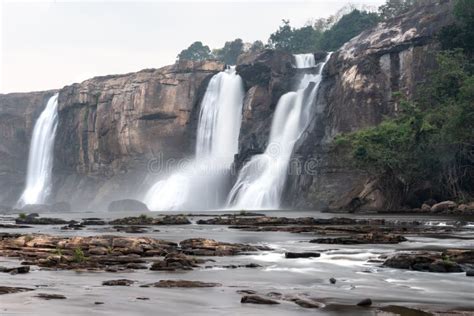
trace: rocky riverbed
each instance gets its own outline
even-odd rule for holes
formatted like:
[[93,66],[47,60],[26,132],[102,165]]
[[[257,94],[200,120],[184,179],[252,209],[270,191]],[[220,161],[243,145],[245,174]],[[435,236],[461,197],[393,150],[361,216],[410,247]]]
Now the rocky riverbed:
[[474,218],[449,215],[347,215],[303,212],[269,212],[245,213],[224,211],[201,214],[157,214],[137,215],[121,213],[95,213],[86,215],[78,213],[39,215],[9,215],[1,218],[0,251],[0,288],[2,314],[22,314],[51,315],[51,310],[58,314],[66,312],[76,314],[96,313],[105,315],[114,314],[140,315],[151,313],[204,315],[210,314],[285,315],[307,313],[328,315],[474,315],[472,292],[474,264]]

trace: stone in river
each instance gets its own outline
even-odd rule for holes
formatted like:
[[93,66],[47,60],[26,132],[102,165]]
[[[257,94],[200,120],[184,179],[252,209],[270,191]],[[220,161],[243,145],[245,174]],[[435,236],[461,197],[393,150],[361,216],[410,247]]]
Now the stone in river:
[[285,258],[289,259],[302,258],[313,258],[320,257],[320,253],[310,252],[304,252],[300,253],[294,252],[286,252],[285,254]]
[[367,299],[364,299],[358,303],[357,302],[357,306],[362,306],[364,307],[373,305],[372,304],[372,300],[369,298],[365,298]]
[[134,283],[134,281],[126,279],[120,279],[116,280],[112,280],[104,281],[102,284],[102,285],[107,286],[129,286]]
[[260,304],[272,305],[276,304],[280,304],[280,303],[274,300],[269,299],[256,295],[246,295],[241,298],[241,303]]

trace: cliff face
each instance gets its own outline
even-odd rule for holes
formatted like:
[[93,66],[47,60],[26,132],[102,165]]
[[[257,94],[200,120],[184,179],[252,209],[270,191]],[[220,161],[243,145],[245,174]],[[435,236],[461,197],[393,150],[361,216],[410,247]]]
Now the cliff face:
[[60,89],[59,104],[59,122],[55,151],[55,173],[56,200],[67,200],[78,206],[103,207],[108,200],[129,197],[139,198],[146,188],[146,177],[154,172],[149,167],[159,168],[158,163],[165,163],[172,158],[181,158],[194,154],[195,131],[200,102],[210,78],[216,73],[224,69],[224,65],[218,62],[194,62],[188,61],[154,70],[146,70],[124,75],[98,77]]
[[4,95],[0,95],[0,205],[11,205],[15,204],[21,193],[24,187],[26,174],[29,146],[33,128],[36,120],[44,108],[48,99],[53,95],[55,91],[45,91],[41,92],[21,93],[13,93]]
[[[51,201],[70,201],[75,209],[104,208],[110,200],[126,198],[140,198],[153,180],[154,171],[169,160],[193,155],[199,105],[209,80],[216,73],[224,69],[224,64],[212,61],[202,62],[181,62],[171,66],[122,75],[99,77],[65,87],[59,91],[59,120],[54,157],[54,193]],[[315,104],[310,125],[297,145],[293,161],[298,169],[291,168],[284,195],[284,205],[302,208],[349,209],[357,201],[357,205],[368,208],[383,207],[385,197],[367,175],[350,167],[344,153],[333,152],[330,144],[335,135],[379,124],[385,116],[395,116],[398,111],[397,100],[392,97],[392,92],[400,91],[411,99],[415,96],[416,88],[436,65],[434,56],[438,46],[435,35],[443,26],[451,22],[452,0],[428,5],[386,22],[357,36],[332,55],[325,68],[318,99]],[[264,151],[267,144],[274,109],[281,95],[291,90],[296,75],[291,54],[269,50],[258,53],[241,55],[236,69],[245,83],[246,94],[243,108],[243,119],[235,167],[239,167],[254,154]],[[34,123],[54,91],[0,95],[0,204],[12,205],[16,202],[24,185],[29,144]],[[324,54],[317,54],[317,60],[324,58]]]
[[332,55],[326,66],[317,104],[314,118],[298,148],[295,156],[312,168],[302,174],[290,176],[287,187],[286,201],[288,205],[312,208],[349,209],[357,199],[357,207],[370,208],[384,208],[385,198],[375,182],[371,182],[368,176],[350,167],[344,153],[331,150],[330,142],[337,134],[349,132],[378,124],[386,117],[394,117],[398,111],[398,103],[391,93],[399,91],[409,99],[416,97],[416,87],[429,78],[429,74],[436,66],[435,53],[439,49],[435,34],[444,26],[452,22],[452,11],[453,1],[442,1],[438,4],[430,4],[378,25],[354,38]]

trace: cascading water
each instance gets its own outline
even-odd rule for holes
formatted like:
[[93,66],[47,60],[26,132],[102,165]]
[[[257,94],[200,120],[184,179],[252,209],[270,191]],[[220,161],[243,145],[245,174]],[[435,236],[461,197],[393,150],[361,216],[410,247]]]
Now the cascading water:
[[58,123],[58,116],[57,112],[58,104],[58,94],[56,94],[49,99],[45,108],[37,120],[34,127],[29,151],[26,186],[17,204],[21,207],[27,204],[41,204],[45,203],[51,191],[52,184],[51,184],[53,161],[54,142]]
[[215,75],[210,81],[201,104],[198,126],[196,146],[194,159],[175,171],[166,179],[156,182],[148,191],[145,196],[144,201],[151,210],[175,210],[184,208],[188,210],[210,209],[221,206],[225,201],[227,184],[229,177],[230,167],[238,150],[238,139],[240,130],[244,92],[242,78],[236,74],[235,67],[232,67]]
[[[321,80],[323,67],[330,56],[329,53],[325,62],[320,64],[317,74],[305,73],[299,81],[297,91],[284,94],[279,100],[273,118],[268,146],[263,154],[254,156],[241,170],[237,180],[229,195],[227,202],[228,207],[240,209],[275,209],[279,207],[291,157],[295,144],[309,123],[311,106],[317,97],[318,87]],[[295,56],[295,67],[300,69],[316,67],[313,54],[303,54]]]

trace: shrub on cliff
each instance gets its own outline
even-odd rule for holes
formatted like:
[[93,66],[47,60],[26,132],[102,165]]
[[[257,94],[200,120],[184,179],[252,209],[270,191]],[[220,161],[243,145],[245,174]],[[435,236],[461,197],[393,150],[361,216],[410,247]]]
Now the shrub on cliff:
[[441,52],[438,57],[439,69],[432,74],[431,82],[421,89],[421,97],[416,103],[400,100],[401,112],[396,118],[386,120],[377,126],[337,137],[335,141],[336,146],[348,146],[351,151],[351,156],[358,167],[378,176],[386,174],[392,175],[406,187],[404,191],[408,194],[419,181],[429,180],[441,197],[461,200],[468,199],[474,194],[474,79],[472,72],[472,61],[458,50]]

